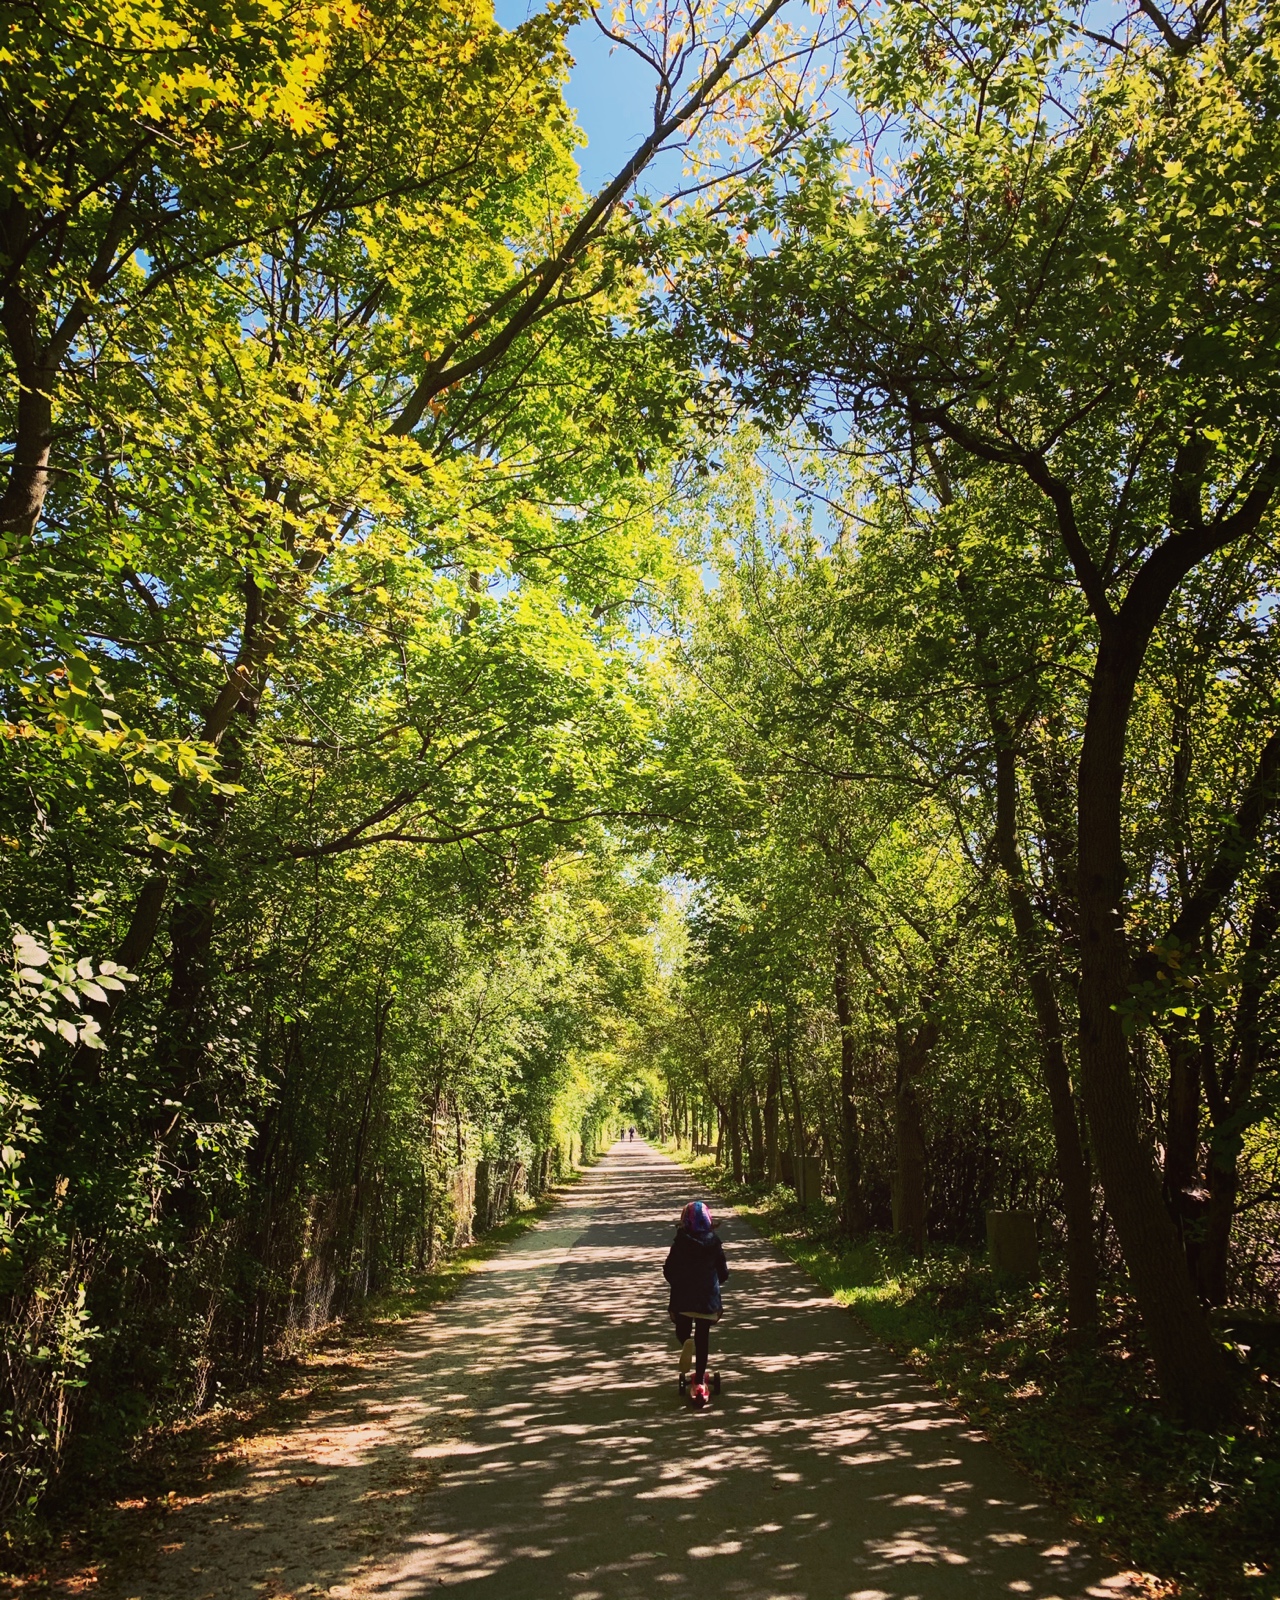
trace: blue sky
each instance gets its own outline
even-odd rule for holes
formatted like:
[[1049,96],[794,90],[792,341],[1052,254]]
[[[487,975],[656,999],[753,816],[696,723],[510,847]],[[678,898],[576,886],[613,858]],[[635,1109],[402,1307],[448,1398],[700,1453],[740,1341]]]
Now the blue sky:
[[[574,109],[589,144],[577,153],[584,187],[592,193],[612,178],[652,126],[653,76],[628,50],[611,50],[593,21],[577,25],[568,37],[576,63],[565,97]],[[542,8],[533,0],[495,0],[495,15],[502,26],[513,27],[524,21],[531,12]]]

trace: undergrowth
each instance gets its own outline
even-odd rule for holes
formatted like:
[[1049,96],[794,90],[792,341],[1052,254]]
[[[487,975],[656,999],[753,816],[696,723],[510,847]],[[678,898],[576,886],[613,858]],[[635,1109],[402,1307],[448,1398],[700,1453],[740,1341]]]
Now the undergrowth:
[[400,1285],[366,1301],[358,1310],[320,1330],[283,1355],[269,1361],[261,1378],[196,1416],[152,1428],[139,1438],[134,1449],[109,1470],[82,1475],[61,1485],[41,1509],[40,1519],[21,1543],[13,1542],[7,1529],[0,1537],[0,1594],[37,1595],[79,1593],[95,1586],[104,1563],[117,1563],[191,1496],[207,1493],[220,1474],[238,1460],[240,1447],[249,1439],[287,1427],[378,1353],[398,1324],[451,1300],[476,1267],[536,1225],[581,1175],[577,1171],[467,1247],[454,1251],[421,1273],[408,1274]]
[[1280,1330],[1251,1318],[1247,1337],[1226,1317],[1219,1327],[1241,1368],[1239,1420],[1213,1433],[1185,1429],[1161,1412],[1133,1301],[1118,1282],[1105,1287],[1097,1351],[1079,1351],[1066,1338],[1066,1293],[1057,1261],[1048,1260],[1038,1283],[1014,1284],[996,1278],[978,1251],[935,1245],[919,1260],[896,1240],[882,1234],[851,1243],[840,1236],[833,1201],[802,1211],[792,1190],[737,1185],[710,1160],[671,1152],[851,1310],[871,1332],[928,1378],[1083,1527],[1094,1532],[1112,1556],[1170,1582],[1170,1592],[1193,1600],[1276,1600],[1280,1593]]

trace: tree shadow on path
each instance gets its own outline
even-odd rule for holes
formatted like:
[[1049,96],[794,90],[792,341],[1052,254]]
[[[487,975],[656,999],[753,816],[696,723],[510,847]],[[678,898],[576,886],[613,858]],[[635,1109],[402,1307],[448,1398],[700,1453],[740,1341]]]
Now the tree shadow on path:
[[661,1265],[691,1180],[676,1164],[641,1143],[617,1145],[540,1226],[478,1269],[452,1304],[405,1325],[394,1353],[298,1428],[276,1439],[233,1485],[178,1513],[153,1569],[116,1589],[140,1600],[224,1600],[313,1595],[409,1600],[452,1587],[484,1600],[648,1600],[715,1593],[736,1600],[946,1600],[1005,1594],[1037,1600],[1081,1600],[1142,1592],[1068,1533],[1065,1519],[1037,1502],[1032,1485],[875,1343],[802,1272],[731,1215],[720,1228],[731,1266],[724,1320],[713,1333],[713,1362],[724,1374],[723,1394],[698,1413],[681,1399]]

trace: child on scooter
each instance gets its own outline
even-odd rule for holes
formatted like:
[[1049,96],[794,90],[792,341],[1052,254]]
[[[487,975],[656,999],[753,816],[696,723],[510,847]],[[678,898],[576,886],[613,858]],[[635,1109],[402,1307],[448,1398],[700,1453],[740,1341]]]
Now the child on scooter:
[[722,1314],[721,1286],[730,1274],[723,1248],[714,1228],[711,1212],[703,1202],[693,1201],[683,1208],[678,1229],[662,1271],[670,1285],[669,1314],[682,1347],[680,1369],[682,1374],[694,1368],[691,1398],[696,1406],[706,1406],[710,1397],[707,1377],[710,1327]]

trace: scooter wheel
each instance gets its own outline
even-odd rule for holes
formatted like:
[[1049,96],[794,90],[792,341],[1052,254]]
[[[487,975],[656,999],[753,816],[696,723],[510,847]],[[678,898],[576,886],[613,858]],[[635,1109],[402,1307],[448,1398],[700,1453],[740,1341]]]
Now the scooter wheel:
[[717,1372],[712,1375],[711,1384],[711,1392],[717,1395],[721,1393],[721,1381],[720,1374]]
[[679,1386],[679,1390],[682,1394],[685,1392],[687,1384],[687,1379],[686,1374],[681,1373],[678,1380]]

